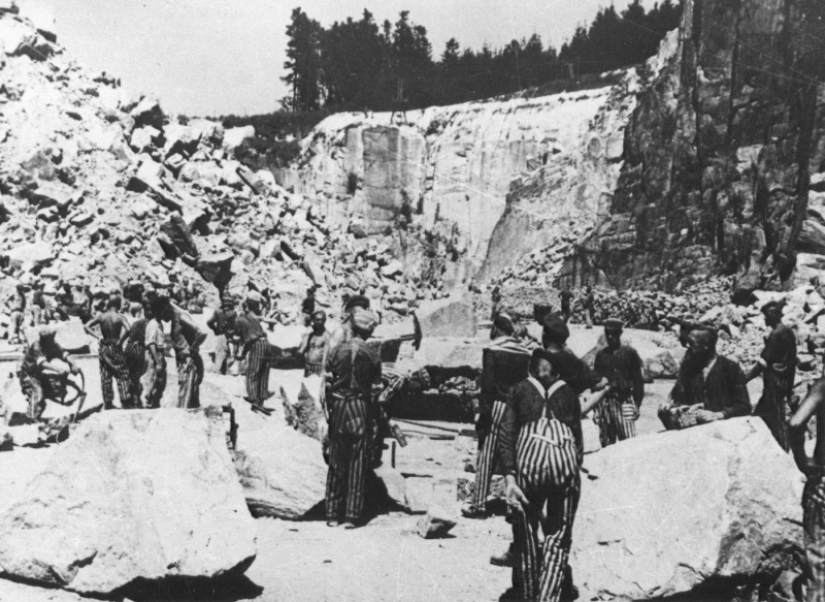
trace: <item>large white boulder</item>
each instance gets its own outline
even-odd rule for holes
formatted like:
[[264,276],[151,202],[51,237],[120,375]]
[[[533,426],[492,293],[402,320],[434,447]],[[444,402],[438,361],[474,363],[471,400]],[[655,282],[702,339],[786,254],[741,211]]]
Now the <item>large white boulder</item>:
[[423,337],[475,337],[478,329],[477,319],[472,304],[465,301],[455,300],[443,300],[425,303],[415,312],[419,321]]
[[167,577],[211,578],[244,571],[256,557],[256,526],[246,507],[226,443],[225,429],[220,410],[159,410],[103,412],[85,421],[20,495],[0,517],[0,574],[89,594],[106,594],[140,579],[157,580]]
[[255,137],[255,128],[251,125],[225,129],[222,143],[224,149],[228,151],[234,151],[239,147],[246,143],[251,142]]
[[710,580],[752,578],[771,551],[802,542],[801,511],[802,478],[789,454],[783,453],[762,421],[757,418],[739,418],[681,431],[644,436],[616,444],[586,458],[585,466],[596,480],[585,479],[574,531],[571,565],[583,600],[638,600],[667,597],[691,590]]
[[235,454],[235,465],[250,511],[257,517],[265,516],[286,519],[300,519],[313,507],[324,500],[327,469],[323,459],[320,442],[283,425],[272,417],[268,426],[248,433],[242,424],[239,430],[238,449]]

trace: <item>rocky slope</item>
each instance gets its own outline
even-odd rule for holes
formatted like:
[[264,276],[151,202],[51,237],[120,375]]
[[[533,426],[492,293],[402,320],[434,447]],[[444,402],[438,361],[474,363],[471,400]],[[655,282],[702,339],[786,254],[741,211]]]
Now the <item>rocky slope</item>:
[[221,287],[242,292],[250,281],[260,289],[267,287],[277,298],[278,316],[288,322],[300,318],[299,304],[307,286],[317,284],[319,304],[337,309],[339,294],[361,291],[369,295],[390,321],[423,300],[442,296],[437,283],[431,287],[405,278],[386,245],[353,237],[340,225],[328,224],[305,198],[277,187],[270,171],[252,173],[233,158],[235,151],[255,134],[250,128],[226,129],[211,121],[179,118],[165,114],[154,98],[126,98],[116,79],[86,70],[66,55],[51,27],[39,28],[18,13],[13,1],[0,4],[0,263],[4,276],[0,281],[0,296],[4,297],[16,282],[43,279],[50,294],[63,282],[91,285],[92,292],[107,293],[133,279],[147,280],[161,287],[188,279],[201,303],[213,300]]

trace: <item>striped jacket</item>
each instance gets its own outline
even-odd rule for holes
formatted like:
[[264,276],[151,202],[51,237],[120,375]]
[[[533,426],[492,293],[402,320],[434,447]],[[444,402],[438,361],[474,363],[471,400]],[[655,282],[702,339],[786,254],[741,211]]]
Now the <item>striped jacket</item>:
[[569,427],[573,434],[580,459],[583,455],[583,439],[581,423],[581,407],[578,396],[567,384],[556,390],[549,399],[545,400],[545,388],[533,377],[521,381],[513,388],[503,416],[499,444],[499,452],[505,475],[516,474],[516,444],[519,432],[522,427],[541,418],[544,404],[548,404],[548,417],[552,416]]
[[500,337],[483,350],[483,357],[480,394],[480,413],[484,415],[491,415],[494,401],[506,401],[513,386],[528,377],[528,369],[531,355],[529,350],[522,344],[512,337]]

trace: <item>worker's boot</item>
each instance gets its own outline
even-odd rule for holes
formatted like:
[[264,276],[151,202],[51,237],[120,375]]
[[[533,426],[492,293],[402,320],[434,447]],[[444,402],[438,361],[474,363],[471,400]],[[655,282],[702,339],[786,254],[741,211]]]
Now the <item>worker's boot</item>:
[[513,567],[515,562],[514,543],[510,543],[508,548],[504,553],[497,555],[490,556],[490,564],[503,567]]
[[563,576],[560,600],[564,602],[571,602],[579,598],[578,588],[573,583],[572,567],[569,564],[565,567]]

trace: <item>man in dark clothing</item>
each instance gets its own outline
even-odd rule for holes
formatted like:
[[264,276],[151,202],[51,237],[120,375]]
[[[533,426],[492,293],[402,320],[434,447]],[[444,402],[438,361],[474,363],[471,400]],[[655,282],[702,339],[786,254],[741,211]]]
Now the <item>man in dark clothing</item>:
[[245,312],[236,318],[234,329],[239,356],[238,361],[244,356],[247,361],[246,379],[247,399],[255,405],[262,406],[269,395],[268,385],[269,381],[269,345],[268,340],[259,318],[261,308],[257,300],[249,298],[244,302]]
[[[107,310],[86,323],[84,327],[85,332],[99,341],[99,363],[102,394],[105,409],[114,409],[114,396],[113,379],[117,386],[121,407],[125,409],[134,409],[139,401],[132,396],[133,390],[129,368],[122,346],[122,341],[129,333],[129,324],[126,318],[120,312],[122,302],[119,295],[111,295],[107,304]],[[94,330],[97,325],[101,334]]]
[[345,528],[354,528],[360,523],[364,504],[364,493],[367,471],[369,467],[368,440],[373,427],[371,406],[372,386],[381,383],[381,360],[377,353],[365,344],[379,322],[376,315],[360,308],[352,313],[352,325],[353,337],[340,345],[330,354],[327,365],[328,392],[326,396],[329,412],[329,432],[330,454],[326,494],[326,513],[328,526],[338,526],[343,515]]
[[515,325],[507,314],[500,314],[495,318],[491,334],[492,344],[483,350],[479,414],[476,419],[476,427],[479,437],[479,453],[476,471],[475,488],[471,505],[461,510],[466,518],[483,518],[487,516],[486,504],[497,452],[501,420],[511,387],[527,377],[530,355],[526,347],[514,338]]
[[217,338],[215,348],[215,352],[214,363],[215,371],[221,374],[226,374],[229,363],[233,357],[231,336],[234,328],[234,323],[236,316],[234,309],[234,300],[230,297],[226,295],[221,304],[221,308],[215,311],[207,322],[207,326],[212,329]]
[[668,429],[685,427],[750,414],[751,408],[744,374],[738,363],[716,353],[717,331],[705,326],[694,328],[690,333],[688,339],[688,350],[671,394],[671,399],[659,409],[659,417]]
[[758,362],[747,375],[748,382],[761,374],[763,379],[763,393],[753,413],[762,418],[782,448],[786,451],[790,450],[787,422],[793,390],[796,370],[796,338],[792,330],[782,323],[782,303],[775,300],[766,304],[762,309],[766,325],[772,329]]
[[571,304],[574,294],[570,291],[569,287],[565,287],[560,293],[560,298],[561,312],[564,319],[565,323],[568,322],[572,314]]
[[635,422],[639,416],[639,408],[644,397],[643,362],[634,348],[622,342],[623,324],[620,320],[610,319],[605,322],[605,337],[608,345],[597,352],[594,364],[594,372],[608,381],[609,391],[597,406],[593,416],[600,429],[600,439],[602,447],[636,436]]
[[584,300],[583,301],[583,308],[585,313],[586,323],[586,328],[591,329],[593,324],[595,308],[595,297],[591,286],[587,286]]
[[597,390],[602,388],[607,384],[607,380],[594,373],[587,365],[566,346],[566,342],[569,337],[569,330],[561,315],[554,313],[546,315],[543,325],[542,343],[545,349],[552,354],[554,365],[559,372],[560,376],[574,391],[578,396],[587,390]]
[[[48,373],[63,375],[67,373],[78,374],[80,370],[67,352],[56,342],[56,332],[53,328],[43,327],[39,333],[38,340],[28,345],[19,369],[18,374],[22,390],[28,401],[28,415],[33,420],[39,419],[45,408],[45,399],[53,396],[50,382],[46,377]],[[55,361],[62,360],[69,366],[68,370]]]
[[581,424],[581,408],[577,394],[560,378],[552,363],[553,355],[545,350],[535,350],[530,361],[530,376],[513,387],[503,414],[500,442],[500,451],[505,477],[507,502],[514,511],[514,536],[516,557],[514,582],[520,584],[523,599],[557,602],[562,596],[572,538],[572,528],[581,490],[580,469],[583,456],[583,440]]
[[37,326],[48,322],[50,318],[48,314],[47,306],[44,291],[44,284],[41,282],[37,282],[34,286],[34,290],[32,296],[31,308],[34,325]]
[[306,295],[302,302],[302,308],[301,310],[304,317],[304,322],[305,326],[309,326],[311,322],[313,314],[315,313],[316,304],[315,293],[315,288],[314,286],[307,289]]
[[[795,459],[800,469],[807,477],[802,500],[806,554],[808,562],[808,578],[806,602],[825,602],[825,379],[821,379],[813,385],[805,399],[789,421],[790,440]],[[813,457],[808,457],[805,448],[805,431],[808,421],[816,415],[816,439]]]

